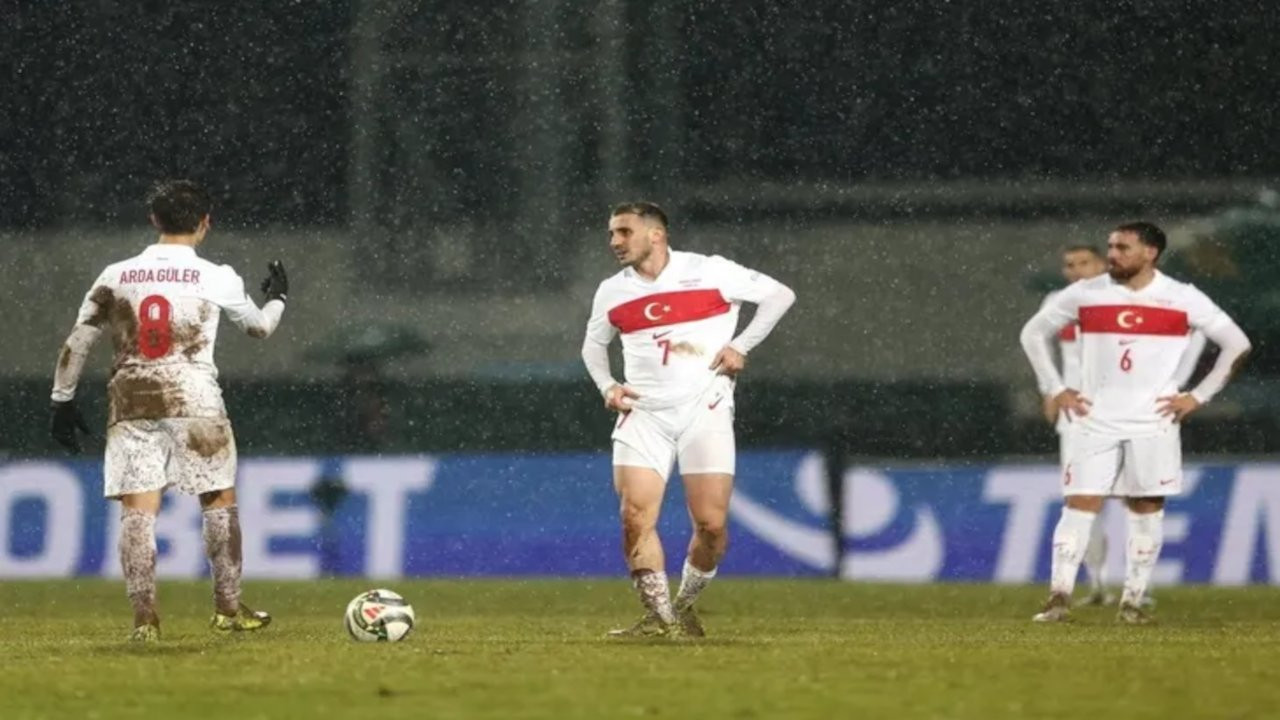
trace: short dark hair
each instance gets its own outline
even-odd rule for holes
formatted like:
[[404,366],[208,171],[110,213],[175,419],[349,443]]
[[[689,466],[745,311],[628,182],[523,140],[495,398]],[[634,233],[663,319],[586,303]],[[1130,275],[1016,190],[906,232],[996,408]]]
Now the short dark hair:
[[1166,234],[1157,226],[1152,223],[1144,221],[1137,221],[1118,225],[1112,232],[1135,234],[1141,243],[1157,250],[1157,260],[1163,253],[1167,244]]
[[668,219],[666,213],[655,203],[643,201],[627,202],[615,206],[611,213],[611,217],[626,214],[633,214],[648,219],[656,219],[665,230],[668,226]]
[[1076,244],[1064,248],[1062,252],[1064,254],[1079,252],[1086,252],[1101,260],[1105,260],[1105,255],[1097,246],[1088,244]]
[[212,200],[210,194],[196,182],[188,180],[164,180],[153,185],[147,196],[147,206],[157,228],[164,234],[186,234],[195,232],[204,218],[210,214],[212,207]]

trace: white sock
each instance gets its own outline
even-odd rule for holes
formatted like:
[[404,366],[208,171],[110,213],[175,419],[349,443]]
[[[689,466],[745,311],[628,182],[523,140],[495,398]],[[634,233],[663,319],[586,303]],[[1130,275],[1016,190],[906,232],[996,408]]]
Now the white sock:
[[1126,578],[1121,602],[1136,605],[1140,603],[1148,588],[1153,570],[1163,545],[1163,520],[1164,512],[1161,510],[1154,513],[1139,514],[1132,511],[1128,512],[1128,537],[1126,547]]
[[1086,548],[1090,531],[1097,517],[1097,514],[1064,507],[1053,536],[1053,549],[1051,571],[1051,592],[1064,594],[1069,597],[1073,592],[1080,565]]
[[1083,561],[1092,592],[1099,592],[1104,589],[1106,582],[1104,572],[1108,545],[1102,521],[1098,518],[1093,523]]
[[703,571],[694,567],[687,558],[683,567],[681,584],[674,603],[675,609],[679,611],[691,607],[695,602],[699,595],[716,575],[716,568],[709,571]]
[[636,589],[645,608],[659,618],[665,623],[670,624],[676,621],[669,594],[670,590],[666,573],[661,571],[654,571],[642,570],[633,574],[633,584]]

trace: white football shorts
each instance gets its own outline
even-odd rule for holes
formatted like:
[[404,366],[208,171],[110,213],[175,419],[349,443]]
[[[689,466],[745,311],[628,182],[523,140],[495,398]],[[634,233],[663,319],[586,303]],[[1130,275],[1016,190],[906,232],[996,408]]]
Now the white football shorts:
[[1062,477],[1064,495],[1090,495],[1132,497],[1151,497],[1181,494],[1183,477],[1180,427],[1174,426],[1159,434],[1133,438],[1119,438],[1076,430],[1063,434],[1062,445],[1064,461]]
[[234,437],[229,421],[224,418],[169,418],[154,420],[124,420],[111,425],[107,432],[104,472],[104,497],[115,499],[127,494],[136,494],[173,487],[187,494],[199,494],[235,487],[237,456]]
[[669,477],[677,458],[682,475],[711,473],[734,474],[736,462],[736,445],[733,424],[734,409],[733,380],[719,375],[704,393],[696,399],[675,407],[658,410],[636,410],[620,415],[613,432],[613,465],[646,467],[654,469],[666,481]]

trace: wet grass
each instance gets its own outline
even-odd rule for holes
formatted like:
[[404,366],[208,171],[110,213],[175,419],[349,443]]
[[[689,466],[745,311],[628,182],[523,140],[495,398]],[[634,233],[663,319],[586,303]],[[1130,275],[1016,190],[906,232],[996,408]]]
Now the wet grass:
[[207,583],[161,582],[164,639],[156,646],[134,647],[124,641],[130,617],[119,581],[4,582],[0,588],[0,718],[68,717],[409,718],[885,718],[1276,717],[1280,699],[1280,589],[1161,589],[1156,627],[1118,626],[1110,609],[1080,610],[1070,625],[1044,627],[1027,622],[1044,594],[1041,588],[949,585],[925,586],[862,585],[824,581],[725,580],[716,581],[702,602],[708,640],[613,642],[602,639],[603,630],[639,617],[625,581],[399,581],[387,584],[414,603],[420,624],[406,642],[366,646],[348,640],[341,626],[342,608],[367,582],[250,583],[245,600],[276,615],[273,626],[257,635],[217,637],[205,628],[210,603]]

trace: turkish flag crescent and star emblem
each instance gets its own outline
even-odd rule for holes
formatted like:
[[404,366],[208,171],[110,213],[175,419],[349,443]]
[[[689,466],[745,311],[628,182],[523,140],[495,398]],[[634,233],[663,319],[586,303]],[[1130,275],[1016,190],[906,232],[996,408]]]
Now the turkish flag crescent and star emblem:
[[608,313],[609,322],[623,333],[636,332],[650,328],[700,320],[729,312],[732,307],[717,289],[696,289],[652,294],[626,302],[611,309]]

